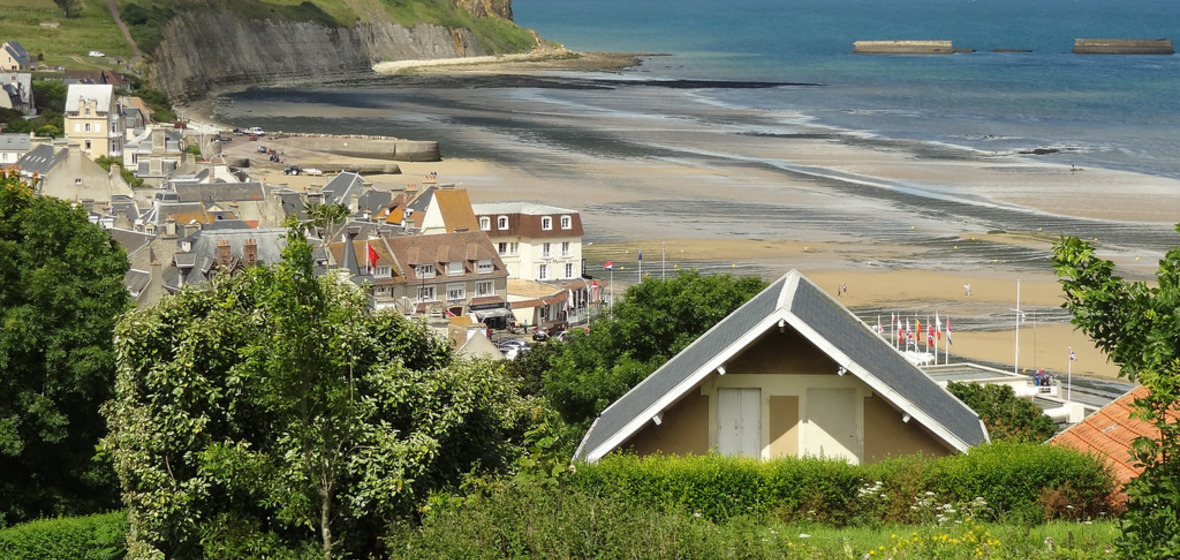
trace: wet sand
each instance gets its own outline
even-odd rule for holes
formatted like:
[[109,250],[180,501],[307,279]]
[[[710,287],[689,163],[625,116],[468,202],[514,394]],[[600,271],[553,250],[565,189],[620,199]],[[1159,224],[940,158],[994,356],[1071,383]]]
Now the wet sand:
[[[1030,319],[1020,329],[1020,366],[1065,372],[1068,346],[1077,352],[1074,374],[1113,377],[1117,370],[1069,322],[1049,260],[1051,244],[1063,234],[1096,240],[1100,256],[1115,260],[1129,278],[1148,279],[1166,248],[1180,241],[1170,225],[1180,214],[1180,181],[1103,169],[1079,170],[1043,159],[861,137],[736,108],[671,106],[660,87],[617,87],[601,93],[575,78],[554,77],[552,65],[539,70],[483,66],[433,68],[391,88],[378,106],[299,102],[271,103],[248,99],[208,108],[216,119],[309,112],[353,122],[404,114],[402,129],[442,143],[443,162],[399,164],[403,174],[371,177],[377,185],[400,187],[437,171],[440,181],[466,187],[473,202],[528,199],[581,212],[588,273],[606,279],[601,262],[615,261],[614,282],[626,284],[639,280],[637,252],[644,251],[643,275],[673,274],[680,269],[755,275],[770,280],[796,267],[829,293],[845,282],[850,289],[838,300],[873,325],[877,316],[950,317],[955,329],[955,357],[1011,365],[1014,357],[1016,291],[1019,278],[1021,307]],[[559,102],[536,92],[556,83],[574,88],[575,94]],[[471,74],[491,75],[497,87],[471,88]]]

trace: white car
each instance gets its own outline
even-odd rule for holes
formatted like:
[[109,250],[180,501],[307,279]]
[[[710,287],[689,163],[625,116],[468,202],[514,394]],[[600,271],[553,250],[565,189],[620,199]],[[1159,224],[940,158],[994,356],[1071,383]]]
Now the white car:
[[248,133],[252,135],[265,136],[265,131],[260,127],[255,126],[249,129]]
[[92,57],[101,58],[106,56],[103,52],[95,50],[91,50],[90,52],[89,50],[88,56]]
[[325,172],[317,168],[306,168],[302,170],[303,174],[311,176],[323,176]]

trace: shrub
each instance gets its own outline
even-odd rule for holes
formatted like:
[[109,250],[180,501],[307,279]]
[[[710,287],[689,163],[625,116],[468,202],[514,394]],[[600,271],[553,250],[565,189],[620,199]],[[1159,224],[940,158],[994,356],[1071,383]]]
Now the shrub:
[[125,551],[124,539],[129,527],[125,511],[78,517],[66,517],[33,521],[0,530],[0,557],[28,560],[102,560],[123,558]]
[[992,444],[972,449],[968,454],[937,458],[914,456],[857,466],[834,460],[788,458],[765,462],[712,455],[699,457],[610,456],[593,465],[579,465],[567,483],[582,491],[612,497],[632,505],[666,512],[680,510],[718,522],[744,515],[769,515],[786,522],[805,520],[837,525],[867,525],[937,521],[967,508],[969,516],[987,520],[1006,519],[1035,523],[1051,519],[1079,519],[1096,517],[1106,512],[1107,498],[1114,486],[1112,475],[1099,460],[1066,448],[1028,444]]

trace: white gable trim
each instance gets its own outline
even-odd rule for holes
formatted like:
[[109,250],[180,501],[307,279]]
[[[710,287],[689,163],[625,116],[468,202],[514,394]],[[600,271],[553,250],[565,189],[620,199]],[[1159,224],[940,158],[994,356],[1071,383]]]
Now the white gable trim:
[[866,384],[875,392],[880,394],[888,401],[901,409],[930,430],[946,443],[962,452],[967,452],[970,446],[920,408],[872,374],[869,369],[854,361],[821,336],[801,319],[790,312],[787,316],[787,322],[801,334],[837,363],[838,367],[842,367]]
[[[760,321],[729,346],[699,367],[669,391],[663,395],[641,413],[634,416],[623,427],[597,447],[589,451],[585,457],[587,462],[593,463],[620,446],[640,429],[646,425],[649,420],[672,405],[689,391],[696,387],[711,373],[724,364],[736,354],[750,345],[776,324],[785,314],[781,307]],[[704,339],[707,333],[698,338],[681,353]],[[637,390],[641,383],[628,392]],[[622,401],[622,396],[614,402]],[[610,407],[601,413],[606,414]],[[724,321],[717,324],[723,325]]]

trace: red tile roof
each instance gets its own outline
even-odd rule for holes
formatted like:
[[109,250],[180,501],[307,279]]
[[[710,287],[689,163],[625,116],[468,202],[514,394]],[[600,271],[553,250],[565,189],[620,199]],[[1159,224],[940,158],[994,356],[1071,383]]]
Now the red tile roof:
[[1083,421],[1067,429],[1050,440],[1050,444],[1074,448],[1084,452],[1095,454],[1104,459],[1112,468],[1117,480],[1124,484],[1142,472],[1142,468],[1135,466],[1136,460],[1129,454],[1133,440],[1141,436],[1156,438],[1159,434],[1158,430],[1145,421],[1131,417],[1134,407],[1134,400],[1147,395],[1147,389],[1138,387],[1089,416]]

